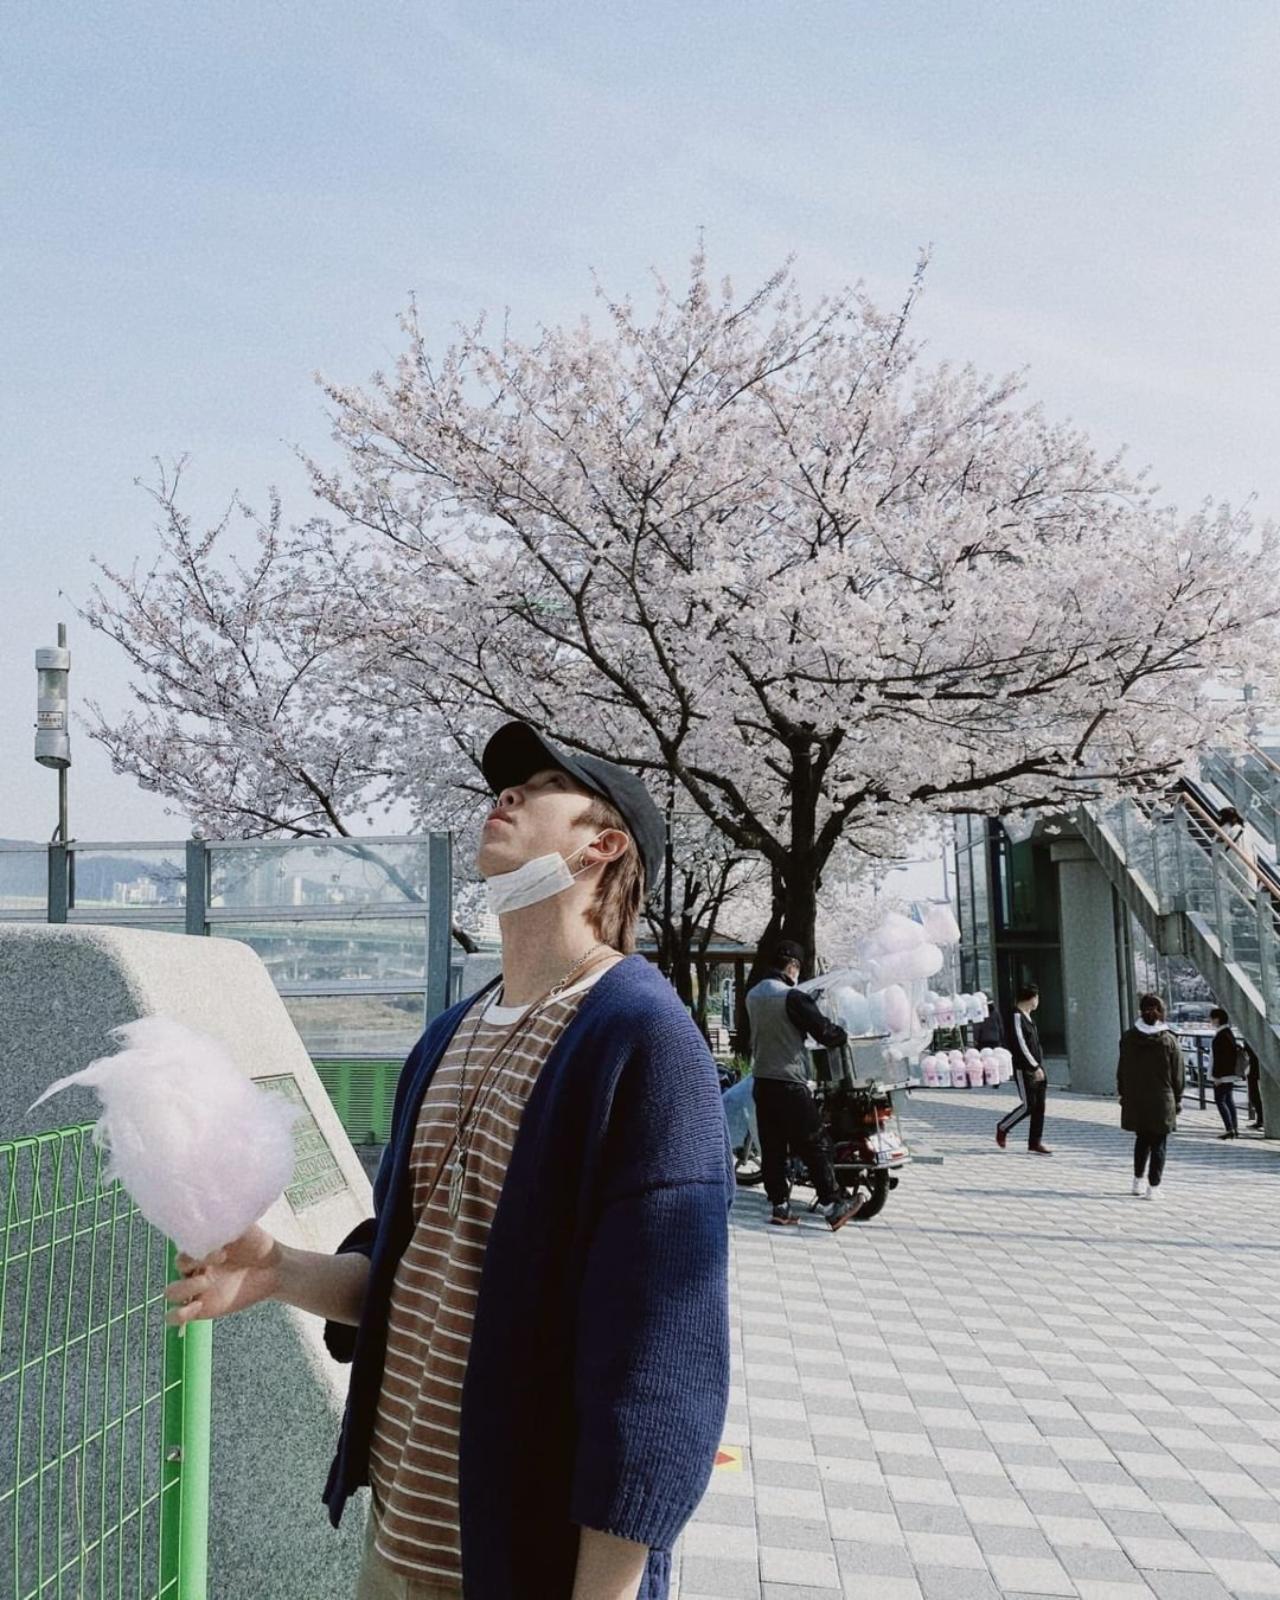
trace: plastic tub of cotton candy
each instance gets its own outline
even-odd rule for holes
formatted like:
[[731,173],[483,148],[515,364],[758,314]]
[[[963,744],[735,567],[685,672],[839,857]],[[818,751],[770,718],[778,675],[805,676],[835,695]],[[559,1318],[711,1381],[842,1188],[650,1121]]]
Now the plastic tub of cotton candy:
[[95,1089],[103,1108],[93,1134],[95,1144],[109,1152],[106,1181],[119,1180],[145,1219],[194,1259],[200,1260],[242,1235],[277,1199],[291,1179],[295,1159],[293,1126],[301,1110],[278,1094],[262,1089],[237,1069],[225,1048],[213,1039],[174,1020],[154,1015],[112,1030],[124,1047],[51,1084],[30,1109],[74,1084]]

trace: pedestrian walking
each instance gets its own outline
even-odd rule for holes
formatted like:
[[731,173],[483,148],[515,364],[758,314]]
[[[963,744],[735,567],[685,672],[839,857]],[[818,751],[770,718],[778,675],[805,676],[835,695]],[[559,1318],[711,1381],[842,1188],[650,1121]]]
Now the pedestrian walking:
[[1248,1107],[1250,1120],[1248,1125],[1251,1130],[1263,1131],[1264,1118],[1260,1082],[1260,1064],[1258,1055],[1248,1041],[1244,1041],[1242,1048],[1247,1062],[1247,1070],[1246,1074]]
[[1225,1140],[1238,1138],[1238,1120],[1235,1102],[1235,1087],[1239,1072],[1239,1049],[1226,1011],[1219,1006],[1210,1011],[1210,1019],[1217,1026],[1212,1042],[1212,1063],[1211,1070],[1215,1103],[1224,1124],[1224,1132],[1218,1138]]
[[1162,1184],[1169,1135],[1175,1130],[1178,1108],[1184,1085],[1185,1067],[1175,1032],[1166,1024],[1164,1006],[1159,996],[1147,992],[1139,998],[1139,1019],[1121,1036],[1116,1084],[1121,1106],[1121,1127],[1134,1135],[1132,1195],[1155,1200]]
[[784,939],[773,947],[770,970],[747,991],[746,1002],[751,1027],[753,1095],[759,1135],[764,1186],[772,1208],[770,1222],[781,1226],[797,1223],[790,1202],[789,1157],[793,1154],[803,1159],[828,1224],[834,1232],[851,1220],[870,1193],[863,1190],[853,1197],[838,1183],[833,1166],[831,1141],[809,1088],[809,1062],[804,1041],[810,1036],[825,1048],[838,1048],[846,1043],[846,1031],[826,1017],[812,996],[796,987],[805,954],[800,944]]
[[1028,984],[1018,989],[1010,1027],[1010,1048],[1014,1062],[1014,1075],[1020,1098],[1018,1106],[998,1123],[995,1138],[999,1148],[1005,1148],[1009,1133],[1023,1120],[1029,1118],[1028,1151],[1042,1155],[1051,1155],[1053,1151],[1042,1142],[1046,1110],[1047,1078],[1043,1064],[1043,1052],[1033,1015],[1039,1004],[1039,991],[1036,985]]
[[335,1527],[355,1490],[372,1487],[358,1600],[554,1600],[663,1600],[669,1588],[672,1548],[708,1483],[726,1412],[730,1369],[727,1284],[728,1216],[734,1178],[713,1058],[670,983],[634,949],[638,913],[664,862],[664,822],[640,779],[612,762],[565,752],[524,723],[507,723],[486,745],[481,768],[497,800],[481,833],[477,864],[502,932],[502,980],[434,1019],[408,1058],[397,1091],[392,1134],[374,1183],[374,1213],[332,1255],[284,1246],[259,1226],[203,1263],[180,1258],[181,1280],[167,1287],[175,1322],[227,1314],[270,1297],[323,1317],[329,1354],[352,1365],[348,1400],[324,1499]]

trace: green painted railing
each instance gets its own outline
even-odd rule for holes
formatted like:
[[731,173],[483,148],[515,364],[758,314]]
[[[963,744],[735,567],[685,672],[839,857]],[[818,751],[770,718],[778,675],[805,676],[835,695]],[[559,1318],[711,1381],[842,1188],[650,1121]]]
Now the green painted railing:
[[76,1127],[0,1145],[0,1596],[31,1600],[206,1600],[211,1323],[193,1323],[182,1335],[164,1326],[163,1286],[174,1274],[172,1246],[142,1218],[120,1185],[104,1181],[106,1155],[93,1144],[90,1127]]

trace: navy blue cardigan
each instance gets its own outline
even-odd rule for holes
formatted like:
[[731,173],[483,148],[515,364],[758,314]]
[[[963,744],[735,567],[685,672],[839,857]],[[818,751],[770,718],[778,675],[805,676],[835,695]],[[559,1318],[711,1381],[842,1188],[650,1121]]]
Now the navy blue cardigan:
[[[594,984],[540,1071],[526,1108],[489,1236],[462,1399],[459,1465],[463,1578],[466,1600],[570,1600],[581,1526],[646,1544],[651,1552],[639,1600],[666,1600],[672,1545],[705,1491],[722,1430],[728,1394],[727,1221],[735,1182],[714,1063],[668,980],[637,955],[618,964]],[[324,1497],[335,1527],[350,1493],[368,1482],[368,1450],[383,1369],[389,1300],[396,1267],[413,1231],[409,1158],[423,1093],[470,1000],[437,1017],[410,1054],[398,1083],[391,1136],[374,1184],[375,1218],[359,1226],[338,1248],[370,1257],[369,1283],[360,1327],[325,1323],[330,1354],[353,1365],[346,1410]]]

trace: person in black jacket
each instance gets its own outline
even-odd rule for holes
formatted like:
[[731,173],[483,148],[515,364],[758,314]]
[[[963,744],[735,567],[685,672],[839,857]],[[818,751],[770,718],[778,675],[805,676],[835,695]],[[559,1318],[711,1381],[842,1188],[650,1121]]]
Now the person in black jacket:
[[1185,1069],[1175,1033],[1165,1024],[1163,1001],[1150,992],[1139,999],[1139,1020],[1121,1037],[1117,1070],[1117,1093],[1121,1101],[1122,1129],[1135,1134],[1132,1193],[1137,1197],[1156,1200],[1164,1173],[1168,1136],[1176,1130],[1178,1107],[1184,1089]]
[[1024,1119],[1030,1117],[1028,1151],[1046,1156],[1053,1153],[1043,1142],[1047,1089],[1047,1079],[1043,1064],[1043,1052],[1032,1015],[1039,1005],[1039,990],[1035,984],[1026,984],[1017,991],[1016,1003],[1012,1013],[1008,1047],[1013,1055],[1016,1082],[1020,1098],[1020,1104],[998,1123],[995,1136],[998,1145],[1004,1149],[1010,1131]]
[[1219,1139],[1233,1139],[1238,1137],[1238,1120],[1234,1094],[1236,1080],[1239,1074],[1239,1049],[1226,1011],[1218,1006],[1210,1011],[1210,1020],[1214,1022],[1217,1030],[1212,1041],[1212,1074],[1215,1103],[1224,1124],[1224,1132]]
[[751,1025],[753,1093],[761,1150],[764,1185],[772,1207],[771,1222],[782,1226],[796,1223],[789,1201],[788,1155],[792,1152],[803,1159],[830,1227],[836,1231],[853,1217],[870,1192],[850,1197],[835,1178],[830,1139],[808,1086],[809,1063],[804,1040],[810,1036],[825,1048],[838,1048],[847,1041],[846,1031],[826,1017],[811,995],[795,987],[805,954],[798,944],[784,939],[772,951],[772,968],[747,992],[746,1003]]

